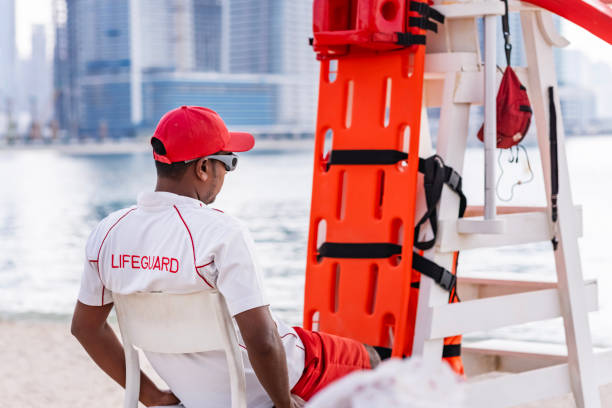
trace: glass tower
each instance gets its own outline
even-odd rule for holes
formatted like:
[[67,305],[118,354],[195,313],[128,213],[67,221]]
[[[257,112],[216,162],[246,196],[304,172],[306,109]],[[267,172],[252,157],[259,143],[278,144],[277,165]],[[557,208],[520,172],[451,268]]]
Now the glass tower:
[[[56,23],[56,89],[62,88],[64,97],[57,115],[67,115],[71,112],[80,133],[92,136],[100,135],[102,129],[111,136],[123,136],[150,130],[166,111],[181,105],[202,105],[217,110],[230,126],[244,128],[261,134],[274,133],[302,134],[314,131],[316,85],[317,81],[315,56],[308,44],[311,28],[311,2],[306,0],[109,0],[102,2],[94,0],[56,0],[64,5],[66,13],[65,23]],[[66,126],[70,121],[65,118],[59,122]]]
[[15,88],[14,90],[16,60],[17,56],[16,49],[15,10],[15,0],[0,0],[0,36],[0,106],[3,111],[5,108],[5,104],[15,97]]

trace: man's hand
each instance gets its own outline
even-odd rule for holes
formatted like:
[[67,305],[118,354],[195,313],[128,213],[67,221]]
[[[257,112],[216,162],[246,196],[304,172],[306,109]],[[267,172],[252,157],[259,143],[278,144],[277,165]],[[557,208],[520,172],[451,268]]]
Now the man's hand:
[[[302,408],[305,406],[306,402],[300,397],[294,394],[291,394],[290,407],[291,408]],[[273,406],[273,408],[276,408],[276,406]]]
[[305,406],[306,402],[300,397],[294,394],[292,394],[291,397],[291,408],[302,408]]
[[157,406],[163,406],[176,405],[180,403],[178,399],[171,391],[163,390],[156,390],[153,395],[143,395],[141,394],[140,398],[143,403],[148,407]]
[[263,306],[238,313],[235,318],[246,346],[250,362],[259,381],[270,397],[276,408],[289,408],[300,407],[300,405],[295,405],[293,397],[290,393],[286,357],[282,342],[278,334],[276,324],[270,314],[268,306]]

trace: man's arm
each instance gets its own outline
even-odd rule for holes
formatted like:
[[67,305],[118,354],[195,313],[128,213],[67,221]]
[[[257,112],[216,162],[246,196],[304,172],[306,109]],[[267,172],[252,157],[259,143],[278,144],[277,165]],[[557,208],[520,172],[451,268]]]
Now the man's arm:
[[282,341],[278,334],[276,325],[270,314],[268,306],[262,306],[242,312],[234,316],[238,325],[247,349],[249,359],[258,379],[274,403],[276,408],[291,408],[304,406],[302,400],[290,394],[286,357]]
[[[121,386],[125,388],[125,359],[123,347],[112,329],[108,324],[106,320],[113,306],[112,303],[102,306],[89,306],[77,301],[72,321],[71,332],[81,344],[89,355],[100,368]],[[160,390],[145,374],[141,372],[139,400],[147,406],[179,404],[179,400],[170,392]]]

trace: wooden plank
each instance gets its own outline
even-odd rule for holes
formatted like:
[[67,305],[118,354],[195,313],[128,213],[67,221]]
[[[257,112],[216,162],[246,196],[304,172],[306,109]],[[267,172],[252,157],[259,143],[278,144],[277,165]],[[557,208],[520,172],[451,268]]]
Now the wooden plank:
[[[563,344],[557,344],[501,339],[489,339],[478,341],[464,341],[462,348],[462,357],[468,378],[492,371],[512,373],[516,373],[567,363],[567,346]],[[611,350],[601,349],[595,349],[597,361],[608,356],[612,359]],[[612,378],[606,381],[604,376],[609,375],[604,370],[598,378],[601,385],[610,382]]]
[[612,351],[608,350],[604,352],[595,353],[595,359],[596,363],[596,376],[599,385],[612,383]]
[[[518,324],[550,319],[562,316],[562,311],[559,296],[559,289],[554,288],[480,299],[458,303],[441,305],[430,308],[423,313],[429,315],[430,321],[429,338],[433,339],[479,331],[485,331]],[[597,310],[597,284],[590,283],[585,286],[586,304],[588,312]]]
[[[548,241],[552,238],[552,233],[547,215],[541,212],[533,212],[535,213],[511,214],[498,215],[498,219],[506,221],[504,225],[505,231],[504,235],[484,234],[470,234],[460,233],[461,224],[461,220],[441,220],[438,230],[439,234],[438,242],[441,252],[452,252],[461,250],[490,247],[496,247],[529,243]],[[468,220],[476,219],[475,217],[464,218]]]
[[[457,232],[461,234],[478,235],[497,235],[506,234],[506,220],[498,217],[488,219],[481,217],[473,217],[469,218],[462,218],[457,221]],[[496,207],[494,202],[491,204],[492,208]]]
[[[462,169],[468,133],[470,105],[454,103],[453,97],[456,86],[457,76],[455,72],[445,73],[439,128],[438,133],[437,154],[441,156],[446,164],[456,169]],[[413,355],[420,356],[427,361],[434,361],[439,360],[443,346],[443,339],[432,339],[429,335],[429,328],[431,324],[431,317],[426,313],[419,312],[416,319],[413,346]],[[417,308],[421,311],[425,311],[437,305],[442,305],[448,302],[448,293],[440,287],[430,278],[422,276]],[[443,189],[439,206],[439,217],[446,219],[458,217],[459,199],[456,194],[445,185]],[[425,256],[442,266],[448,269],[452,268],[453,258],[452,253],[441,253],[434,248],[425,253]],[[416,214],[421,213],[424,209],[417,200]],[[421,190],[418,196],[424,197]]]
[[[507,274],[507,280],[497,275],[493,278],[488,277],[462,276],[458,277],[458,292],[463,301],[499,296],[528,292],[537,290],[557,288],[557,282],[550,280],[544,281],[536,277],[531,278],[527,277],[521,277],[521,279],[516,279],[516,274]],[[594,279],[586,279],[584,285],[590,285],[597,286],[597,281]],[[598,299],[596,298],[594,303],[598,305]]]
[[495,339],[484,340],[484,341],[464,342],[462,349],[462,354],[466,375],[471,377],[493,371],[499,372],[516,373],[567,363],[567,347],[563,344],[554,344]]
[[510,407],[529,402],[551,398],[572,392],[569,375],[569,369],[567,363],[516,374],[510,374],[473,382],[467,384],[467,390],[466,407],[475,408],[501,408]]
[[540,31],[546,42],[552,46],[559,48],[565,47],[569,45],[569,41],[561,35],[555,26],[553,19],[553,14],[549,12],[542,12],[537,14],[537,18]]
[[[485,15],[500,15],[504,14],[504,8],[503,3],[501,4],[489,1],[481,1],[479,2],[467,2],[451,4],[436,4],[434,8],[444,14],[446,19],[453,19],[473,17],[481,17]],[[532,10],[542,10],[538,7],[522,1],[511,0],[509,3],[509,10],[512,12]]]
[[[505,230],[504,235],[484,234],[468,234],[463,232],[468,230],[464,220],[478,219],[474,217],[465,218],[458,220],[449,219],[440,221],[438,243],[440,252],[452,252],[461,250],[512,245],[550,241],[553,235],[548,213],[541,211],[534,212],[498,214],[497,220],[505,220],[504,226]],[[574,223],[577,231],[581,236],[582,230],[582,210],[581,206],[574,206]]]
[[[424,84],[424,92],[423,103],[424,107],[437,107],[441,106],[442,102],[442,91],[444,87],[444,79],[443,81],[444,74],[434,73],[436,74],[426,74]],[[420,145],[423,144],[421,140]]]
[[[528,213],[535,212],[546,212],[548,208],[539,206],[497,206],[497,213],[501,215],[504,214]],[[484,212],[484,206],[480,205],[476,206],[472,205],[468,205],[465,212],[464,217],[474,217],[483,216]]]
[[[500,408],[511,407],[529,402],[548,399],[567,394],[573,391],[570,379],[569,364],[561,364],[552,366],[515,374],[510,374],[468,382],[467,389],[466,407],[475,408]],[[599,386],[612,381],[612,351],[597,353],[595,368],[597,373],[596,380],[592,385],[597,391]]]
[[502,15],[505,11],[503,3],[487,1],[485,2],[461,3],[452,4],[436,5],[433,7],[444,15],[448,19],[452,19],[472,17],[480,17],[484,15]]
[[[557,235],[559,242],[558,248],[554,252],[559,288],[559,298],[562,311],[567,345],[572,389],[576,403],[579,408],[596,408],[601,406],[601,400],[595,377],[595,370],[587,311],[588,296],[584,288],[579,249],[577,240],[578,232],[570,185],[563,124],[558,92],[557,91],[553,102],[557,113],[557,141],[559,186]],[[552,46],[543,34],[538,20],[540,11],[521,12],[521,24],[523,31],[524,46],[529,68],[527,87],[534,114],[539,148],[544,176],[547,201],[550,209],[551,203],[549,123],[549,104],[547,91],[550,86],[558,91]]]
[[470,70],[477,71],[479,63],[477,54],[472,52],[439,52],[439,53],[426,54],[425,67],[426,76],[435,73],[441,74],[451,72],[458,73],[464,70]]

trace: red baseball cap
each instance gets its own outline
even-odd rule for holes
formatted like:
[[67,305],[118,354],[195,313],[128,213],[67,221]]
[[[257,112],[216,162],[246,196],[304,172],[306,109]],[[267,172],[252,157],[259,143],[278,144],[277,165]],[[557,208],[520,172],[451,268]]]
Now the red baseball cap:
[[153,153],[155,160],[164,163],[182,162],[207,156],[220,151],[235,152],[247,151],[253,148],[255,141],[253,135],[245,132],[229,132],[221,117],[214,111],[208,108],[193,106],[182,106],[168,112],[160,119],[153,136],[161,141],[165,150],[165,154]]

